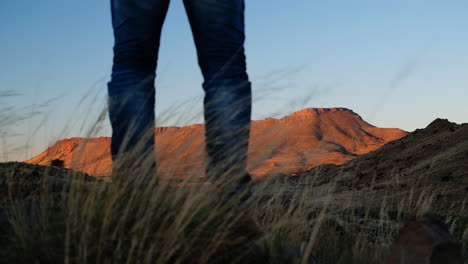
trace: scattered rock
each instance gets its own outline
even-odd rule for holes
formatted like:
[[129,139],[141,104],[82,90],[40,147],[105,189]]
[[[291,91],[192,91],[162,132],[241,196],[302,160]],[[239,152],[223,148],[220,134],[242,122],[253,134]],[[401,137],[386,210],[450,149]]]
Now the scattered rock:
[[400,231],[396,239],[390,248],[390,252],[386,260],[385,264],[401,264],[405,263],[424,264],[463,264],[461,253],[461,247],[457,240],[450,234],[445,224],[435,216],[427,216],[420,219],[408,222]]

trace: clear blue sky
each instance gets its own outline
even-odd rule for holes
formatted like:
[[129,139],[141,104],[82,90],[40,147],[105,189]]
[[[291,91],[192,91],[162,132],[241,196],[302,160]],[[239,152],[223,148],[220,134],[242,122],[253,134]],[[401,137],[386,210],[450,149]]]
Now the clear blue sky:
[[[258,119],[273,115],[278,117],[306,107],[349,107],[373,125],[384,127],[397,127],[410,131],[425,126],[439,116],[455,122],[468,122],[468,19],[468,1],[464,0],[401,0],[383,1],[367,0],[340,1],[296,0],[290,1],[268,0],[246,0],[246,46],[248,69],[252,81],[255,99],[253,118]],[[9,134],[0,146],[0,161],[29,158],[61,138],[87,135],[88,127],[105,105],[106,87],[111,67],[113,42],[110,18],[110,5],[108,0],[83,0],[77,1],[55,0],[1,0],[0,5],[0,85],[0,91],[13,90],[21,95],[14,97],[0,98],[0,107],[15,106],[18,113],[29,113],[34,110],[43,112],[34,118],[1,128],[0,132]],[[196,119],[183,121],[172,118],[158,120],[158,125],[183,125],[193,122],[201,122],[202,100],[201,78],[189,25],[181,0],[172,0],[163,31],[157,81],[157,114],[163,118],[162,112],[177,104],[187,105],[175,111],[182,116],[195,114]],[[100,130],[92,135],[110,136],[108,120],[104,120]],[[27,144],[28,150],[13,151]]]

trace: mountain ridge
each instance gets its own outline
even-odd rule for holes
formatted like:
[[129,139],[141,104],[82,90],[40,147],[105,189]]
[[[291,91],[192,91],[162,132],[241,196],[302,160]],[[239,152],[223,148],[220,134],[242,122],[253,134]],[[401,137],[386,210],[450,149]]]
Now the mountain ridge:
[[[271,174],[287,173],[310,168],[326,163],[341,164],[362,154],[378,148],[388,142],[402,137],[408,133],[400,129],[392,128],[378,128],[366,122],[355,112],[347,108],[336,107],[332,108],[308,108],[296,111],[291,114],[278,119],[270,118],[252,121],[251,137],[249,148],[249,171],[255,176],[261,178]],[[195,124],[190,126],[178,127],[174,126],[156,127],[156,160],[165,173],[173,177],[182,178],[203,174],[204,158],[204,124]],[[47,165],[53,159],[63,159],[66,167],[98,176],[110,175],[111,163],[109,149],[111,139],[107,137],[91,138],[74,138],[61,140],[38,155],[25,162],[36,164]]]

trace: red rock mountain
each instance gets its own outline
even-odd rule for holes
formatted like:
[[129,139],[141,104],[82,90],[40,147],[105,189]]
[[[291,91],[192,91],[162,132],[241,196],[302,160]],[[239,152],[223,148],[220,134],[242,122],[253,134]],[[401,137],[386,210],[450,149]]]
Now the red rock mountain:
[[[307,108],[279,119],[269,118],[252,122],[248,167],[249,171],[255,176],[260,178],[270,174],[285,173],[290,173],[309,169],[325,163],[340,164],[353,159],[359,155],[375,150],[387,143],[405,136],[407,132],[394,128],[378,128],[367,123],[360,116],[349,109],[343,108]],[[198,124],[184,127],[156,127],[156,157],[159,169],[169,178],[184,178],[192,176],[203,176],[204,164],[204,125]],[[25,162],[36,164],[47,165],[54,159],[64,160],[65,167],[88,173],[97,176],[109,175],[111,170],[110,145],[110,138],[102,137],[98,138],[72,138],[59,141],[42,153]]]

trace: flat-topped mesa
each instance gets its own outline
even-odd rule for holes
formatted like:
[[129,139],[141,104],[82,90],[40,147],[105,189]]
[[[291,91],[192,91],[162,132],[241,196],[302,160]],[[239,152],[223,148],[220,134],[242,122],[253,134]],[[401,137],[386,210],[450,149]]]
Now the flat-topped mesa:
[[[62,160],[62,156],[67,156],[71,157],[73,152],[78,150],[79,153],[82,149],[80,148],[92,144],[99,149],[100,148],[109,146],[111,141],[111,137],[82,138],[84,137],[72,137],[57,141],[56,143],[46,149],[45,151],[29,160],[25,161],[26,162],[37,164],[48,165],[50,161],[58,157]],[[46,162],[42,162],[43,160],[47,160]]]
[[160,134],[166,132],[175,132],[181,128],[179,127],[172,126],[168,126],[166,127],[157,127],[155,128],[155,132],[156,134]]
[[[400,138],[407,133],[397,129],[384,129],[371,126],[351,110],[346,108],[308,108],[279,118],[268,118],[252,122],[249,141],[249,156],[252,175],[259,177],[280,173],[282,174],[306,169],[326,163],[340,164],[354,158],[358,155],[375,150],[387,142]],[[198,171],[203,171],[205,159],[205,133],[203,123],[181,127],[175,126],[159,126],[155,128],[156,136],[156,151],[162,173],[168,177],[199,177]],[[66,166],[75,168],[93,175],[110,175],[112,170],[112,161],[110,153],[111,138],[86,139],[82,138],[70,138],[59,142],[50,148],[26,162],[35,164],[48,165],[55,159],[64,160]],[[177,174],[173,171],[177,167]],[[280,112],[273,115],[278,116]]]
[[156,134],[157,135],[168,133],[168,132],[173,133],[179,133],[186,134],[188,130],[189,131],[197,131],[201,129],[203,129],[204,125],[202,124],[194,124],[190,125],[181,127],[173,126],[161,127],[157,127],[155,128]]
[[293,116],[312,116],[310,115],[316,116],[324,113],[335,112],[350,112],[354,114],[355,114],[353,111],[347,108],[338,107],[335,107],[331,108],[308,108],[297,111],[290,115]]
[[98,137],[92,138],[76,137],[72,137],[66,139],[60,140],[53,145],[55,145],[59,144],[59,143],[63,145],[73,145],[78,144],[85,141],[88,143],[97,143],[95,142],[104,143],[112,141],[110,137]]
[[360,116],[350,109],[341,107],[334,107],[330,108],[308,108],[298,111],[295,112],[288,116],[287,117],[291,118],[300,119],[304,119],[316,117],[322,115],[322,114],[339,112],[348,113],[355,115],[359,117],[361,117]]

